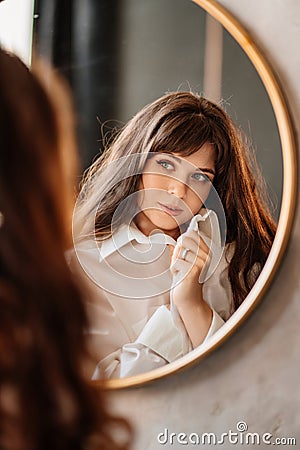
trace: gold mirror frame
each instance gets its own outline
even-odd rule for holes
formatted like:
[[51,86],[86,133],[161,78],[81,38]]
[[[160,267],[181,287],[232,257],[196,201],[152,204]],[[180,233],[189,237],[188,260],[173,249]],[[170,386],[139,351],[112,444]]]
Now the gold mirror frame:
[[296,202],[297,188],[297,168],[296,147],[292,123],[287,104],[278,81],[272,69],[243,26],[223,7],[214,0],[191,0],[201,7],[221,24],[232,36],[242,48],[249,58],[256,69],[269,96],[275,115],[279,132],[283,159],[283,187],[282,200],[277,232],[268,259],[256,283],[240,307],[207,343],[176,361],[158,369],[142,374],[121,379],[103,380],[90,382],[94,385],[106,389],[117,389],[136,386],[145,384],[190,367],[211,352],[226,340],[250,314],[267,291],[283,257],[288,241],[292,226]]

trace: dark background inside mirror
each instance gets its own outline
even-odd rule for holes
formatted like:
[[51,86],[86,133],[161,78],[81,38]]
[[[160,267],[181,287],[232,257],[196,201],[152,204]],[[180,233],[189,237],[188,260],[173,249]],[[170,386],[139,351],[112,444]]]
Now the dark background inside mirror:
[[[207,50],[207,13],[191,0],[51,0],[37,0],[35,4],[34,37],[36,53],[50,60],[69,80],[73,90],[78,114],[78,134],[83,168],[88,167],[102,148],[102,137],[111,135],[145,105],[169,91],[190,90],[206,95],[204,86],[205,54]],[[227,31],[223,29],[222,36],[221,97],[223,106],[243,130],[251,141],[268,187],[269,193],[275,207],[275,215],[279,215],[282,191],[282,156],[278,130],[270,100],[254,67],[241,48]]]

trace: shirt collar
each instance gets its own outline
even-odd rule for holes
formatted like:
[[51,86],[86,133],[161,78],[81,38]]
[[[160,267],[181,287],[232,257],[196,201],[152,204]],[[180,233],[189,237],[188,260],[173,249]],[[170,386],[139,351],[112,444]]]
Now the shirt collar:
[[[98,243],[99,247],[99,260],[100,262],[129,243],[133,241],[143,244],[151,244],[176,245],[176,240],[159,230],[155,230],[149,237],[143,234],[134,223],[127,225],[121,225],[119,229],[112,234],[112,236]],[[194,229],[199,228],[199,222],[206,222],[208,217],[214,212],[210,210],[203,209],[202,212],[193,217],[189,225],[188,229]]]
[[129,243],[135,241],[141,244],[161,244],[168,245],[166,244],[176,245],[176,241],[171,237],[158,230],[154,232],[149,236],[144,235],[137,227],[134,223],[129,225],[122,225],[117,231],[113,233],[111,237],[102,241],[99,244],[99,260],[101,261],[109,256],[113,253]]

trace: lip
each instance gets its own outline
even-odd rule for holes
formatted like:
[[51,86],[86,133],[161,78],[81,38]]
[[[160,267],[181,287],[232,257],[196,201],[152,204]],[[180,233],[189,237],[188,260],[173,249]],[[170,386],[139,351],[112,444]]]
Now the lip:
[[163,204],[159,202],[158,203],[159,205],[163,211],[172,216],[176,216],[180,215],[183,211],[183,209],[176,207],[177,206]]

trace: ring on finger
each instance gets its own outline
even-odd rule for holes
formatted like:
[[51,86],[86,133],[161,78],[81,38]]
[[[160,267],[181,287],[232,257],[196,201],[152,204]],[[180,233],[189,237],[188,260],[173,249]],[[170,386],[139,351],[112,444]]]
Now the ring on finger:
[[191,249],[185,248],[184,248],[182,252],[181,258],[182,260],[186,260],[186,257],[188,253],[190,250]]

